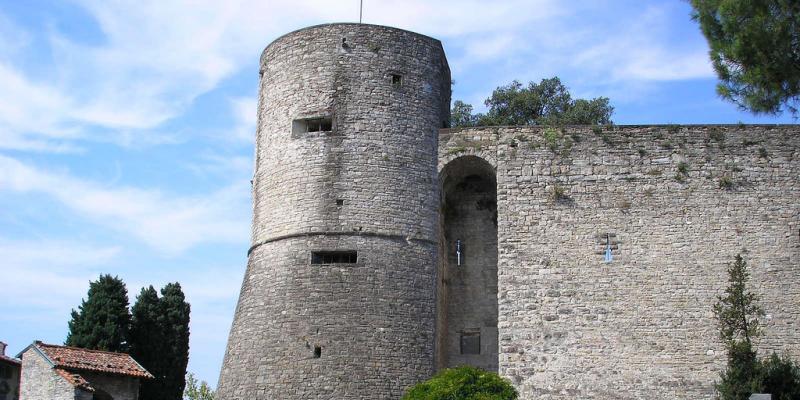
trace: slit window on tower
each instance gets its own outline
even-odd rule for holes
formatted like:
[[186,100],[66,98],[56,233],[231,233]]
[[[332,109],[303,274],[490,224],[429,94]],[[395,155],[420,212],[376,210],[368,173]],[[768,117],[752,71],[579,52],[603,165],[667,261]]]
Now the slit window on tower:
[[292,134],[315,132],[332,132],[332,118],[328,117],[297,119],[292,122]]
[[311,253],[311,264],[355,264],[357,261],[357,251],[315,251]]

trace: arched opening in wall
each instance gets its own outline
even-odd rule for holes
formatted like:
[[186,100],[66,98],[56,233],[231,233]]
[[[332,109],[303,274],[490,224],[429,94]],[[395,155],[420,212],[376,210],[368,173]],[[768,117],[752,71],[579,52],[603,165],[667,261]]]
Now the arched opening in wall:
[[496,173],[494,167],[482,158],[474,156],[464,156],[456,159],[447,164],[440,174],[441,189],[440,238],[440,257],[437,287],[437,318],[436,363],[437,370],[462,365],[469,365],[496,372],[498,368],[498,305],[497,262],[498,258],[497,227],[497,192]]

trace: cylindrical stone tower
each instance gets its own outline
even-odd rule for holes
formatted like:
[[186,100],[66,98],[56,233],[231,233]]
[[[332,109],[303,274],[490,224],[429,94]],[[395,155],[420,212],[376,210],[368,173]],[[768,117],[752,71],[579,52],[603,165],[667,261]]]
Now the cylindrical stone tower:
[[408,386],[430,377],[434,366],[435,282],[439,198],[436,167],[438,130],[449,121],[450,73],[440,41],[401,29],[361,24],[332,24],[305,28],[273,41],[262,54],[253,198],[252,247],[220,377],[217,397],[222,400],[281,399],[397,399]]

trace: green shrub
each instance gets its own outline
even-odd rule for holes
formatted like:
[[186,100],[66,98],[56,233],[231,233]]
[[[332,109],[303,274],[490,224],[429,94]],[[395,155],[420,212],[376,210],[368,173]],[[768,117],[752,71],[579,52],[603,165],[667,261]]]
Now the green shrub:
[[509,381],[492,372],[488,372],[474,367],[463,366],[456,368],[446,369],[440,372],[432,378],[411,388],[402,399],[407,400],[514,400],[518,399],[518,393]]
[[800,367],[788,358],[783,358],[774,353],[770,357],[761,361],[762,393],[771,393],[773,400],[785,400],[800,399]]

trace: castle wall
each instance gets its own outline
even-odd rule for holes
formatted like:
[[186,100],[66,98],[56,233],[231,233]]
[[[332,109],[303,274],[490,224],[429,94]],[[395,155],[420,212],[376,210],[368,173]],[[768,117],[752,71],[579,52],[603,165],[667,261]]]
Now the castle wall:
[[[725,351],[718,338],[711,307],[727,285],[727,266],[739,252],[750,265],[752,290],[759,294],[766,313],[764,334],[757,342],[762,357],[774,350],[800,360],[800,190],[800,126],[625,126],[611,128],[567,127],[562,130],[533,127],[478,128],[440,131],[440,170],[451,161],[465,155],[478,155],[497,167],[498,202],[499,372],[512,380],[523,398],[637,399],[642,398],[713,398],[713,385],[725,363]],[[613,261],[605,264],[603,255],[607,238],[611,238]]]
[[[253,219],[252,246],[219,382],[218,399],[364,399],[399,398],[407,387],[431,376],[434,362],[435,282],[438,237],[437,138],[438,129],[449,119],[450,72],[439,41],[399,29],[359,24],[332,24],[308,28],[285,35],[268,46],[262,56],[255,174],[253,181]],[[343,252],[354,253],[351,261],[338,258]]]

